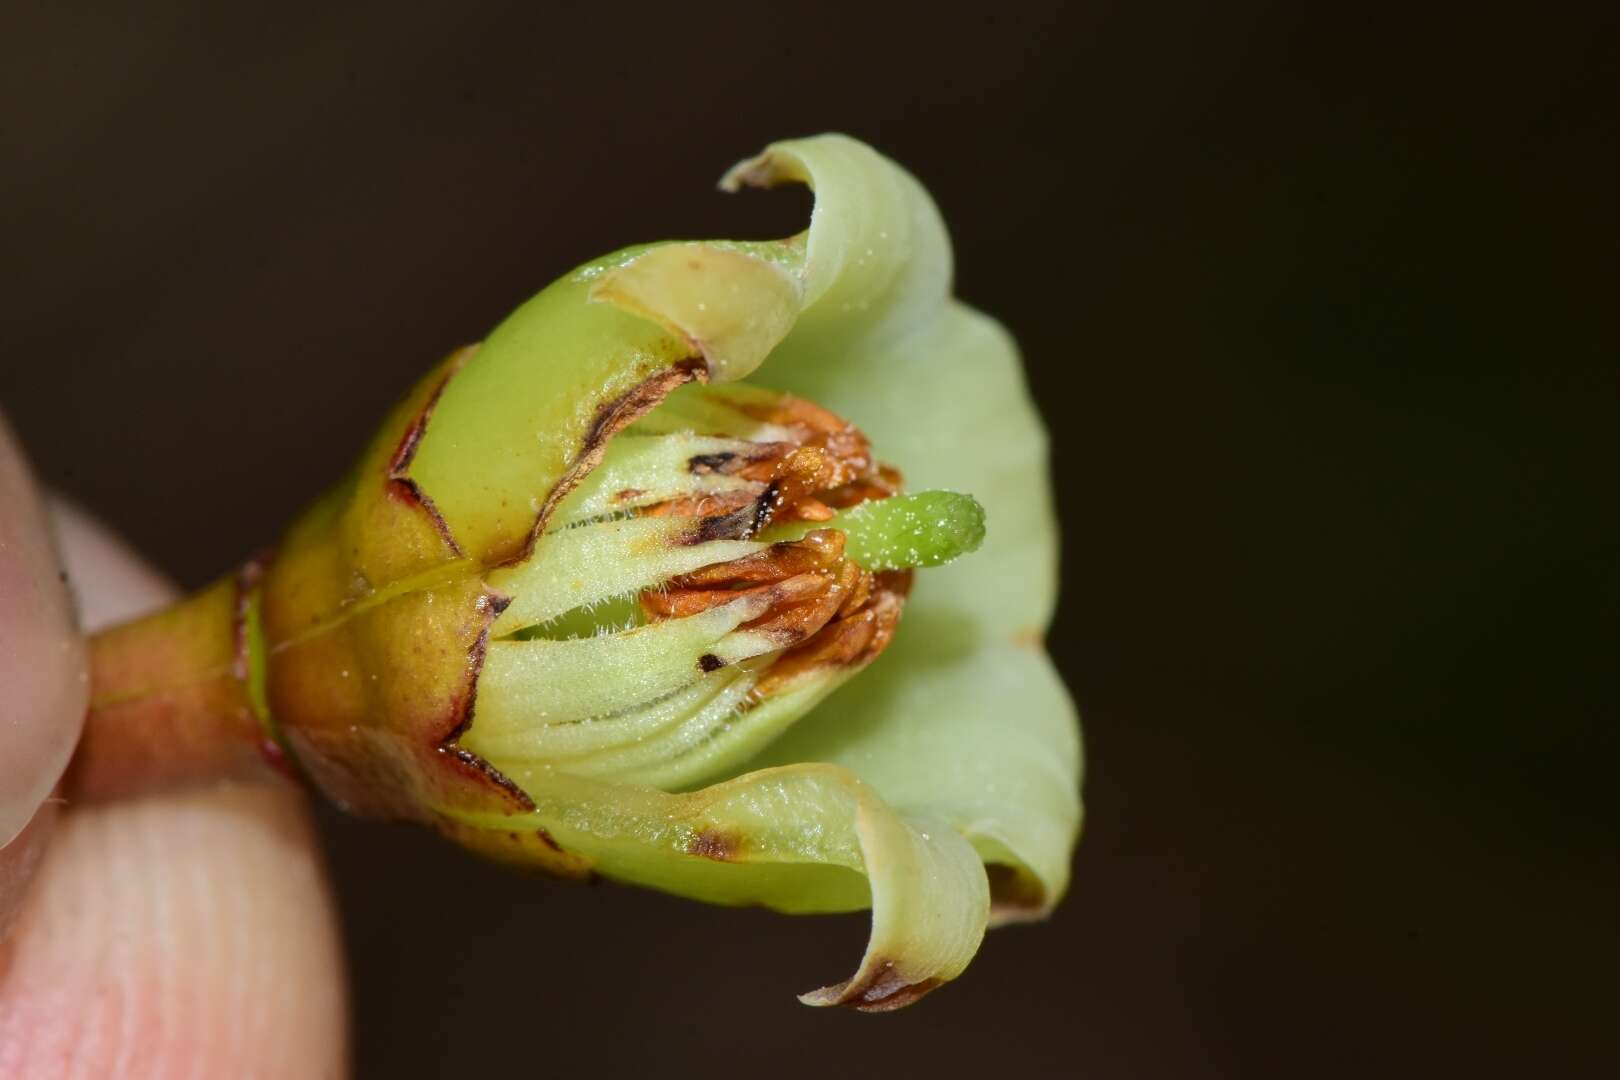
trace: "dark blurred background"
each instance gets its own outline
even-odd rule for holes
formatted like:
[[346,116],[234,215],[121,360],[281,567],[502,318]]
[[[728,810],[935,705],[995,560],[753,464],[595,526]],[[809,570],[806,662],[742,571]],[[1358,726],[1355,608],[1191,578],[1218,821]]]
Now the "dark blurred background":
[[669,236],[780,235],[801,227],[803,195],[722,198],[712,188],[723,167],[777,137],[840,128],[874,142],[925,180],[954,228],[960,293],[1013,328],[1050,424],[1065,533],[1064,601],[1050,643],[1086,718],[1088,823],[1071,896],[1048,926],[994,932],[966,977],[918,1007],[885,1018],[808,1011],[790,994],[845,974],[865,937],[865,918],[795,919],[506,875],[415,832],[323,820],[350,937],[358,1071],[364,1076],[762,1071],[775,1076],[975,1074],[999,1069],[1035,1076],[1613,1075],[1620,898],[1615,799],[1620,522],[1611,482],[1617,454],[1617,28],[1585,14],[1373,11],[1361,5],[1007,4],[909,10],[556,4],[365,5],[310,14],[235,4],[11,5],[0,18],[3,91],[0,398],[47,481],[88,505],[184,584],[199,585],[263,542],[342,468],[408,380],[571,264],[631,241]]

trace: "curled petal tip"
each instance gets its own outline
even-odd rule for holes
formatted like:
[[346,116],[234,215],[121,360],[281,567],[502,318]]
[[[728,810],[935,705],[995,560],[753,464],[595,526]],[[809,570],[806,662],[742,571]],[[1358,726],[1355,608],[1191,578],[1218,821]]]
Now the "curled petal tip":
[[[780,144],[774,144],[759,154],[736,163],[722,176],[718,186],[723,192],[736,193],[745,187],[766,188],[789,182],[801,182],[807,180],[808,174],[800,162],[779,149]],[[825,139],[844,138],[830,135],[820,137]]]
[[591,288],[590,300],[612,303],[629,312],[651,320],[685,340],[703,356],[710,382],[731,382],[748,376],[789,332],[798,313],[800,301],[797,279],[767,260],[742,252],[702,243],[680,243],[658,247],[604,274]]
[[868,1012],[888,1012],[910,1005],[943,984],[945,980],[935,977],[909,978],[891,961],[883,960],[871,965],[863,965],[862,972],[848,980],[799,995],[800,1003],[815,1007],[841,1006]]

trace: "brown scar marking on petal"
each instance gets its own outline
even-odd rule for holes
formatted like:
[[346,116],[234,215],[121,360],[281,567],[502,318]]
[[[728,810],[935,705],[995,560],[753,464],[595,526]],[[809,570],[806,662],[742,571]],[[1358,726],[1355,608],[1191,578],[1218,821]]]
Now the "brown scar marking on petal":
[[468,654],[466,688],[450,712],[453,719],[451,728],[439,741],[436,749],[439,754],[448,756],[465,769],[500,789],[509,801],[522,811],[531,811],[535,808],[532,800],[523,789],[482,757],[457,745],[456,741],[472,725],[476,704],[478,679],[487,656],[490,627],[510,603],[510,598],[491,592],[485,592],[479,597],[478,607],[484,619],[482,627]]
[[758,516],[758,508],[755,500],[751,499],[747,503],[733,512],[702,518],[695,527],[675,541],[684,546],[695,546],[721,539],[746,539],[753,534]]
[[892,960],[884,960],[868,975],[858,982],[854,979],[819,990],[808,996],[817,1004],[833,1004],[870,1012],[890,1011],[912,1004],[943,983],[943,979],[932,977],[913,982],[908,981]]
[[517,564],[528,558],[556,507],[604,458],[609,440],[621,430],[654,408],[677,387],[692,381],[707,382],[707,364],[700,353],[695,353],[653,373],[616,397],[600,403],[573,459],[547,496],[523,546],[506,564]]
[[389,478],[404,478],[414,458],[426,429],[427,423],[451,376],[448,372],[441,378],[416,415],[407,426],[389,462],[388,471]]
[[883,1012],[892,1011],[913,1004],[943,984],[944,980],[937,978],[929,978],[900,987],[880,996],[875,996],[871,992],[856,1001],[844,1003],[864,1012]]
[[465,356],[471,355],[471,349],[464,349],[461,354],[462,358],[452,364],[450,369],[438,383],[420,410],[407,427],[390,461],[387,473],[387,491],[389,496],[408,505],[420,506],[427,514],[454,557],[461,558],[464,554],[451,532],[447,522],[439,511],[431,498],[408,474],[409,467],[414,458],[433,412],[449,380],[465,364]]
[[1013,645],[1035,651],[1044,650],[1044,633],[1040,628],[1028,627],[1015,633],[1012,638]]
[[564,849],[544,827],[535,829],[536,837],[547,847],[559,854],[564,853]]
[[[722,539],[749,539],[761,532],[771,521],[782,501],[782,486],[780,481],[771,481],[757,497],[753,497],[731,512],[703,518],[693,529],[678,540],[681,545],[692,546]],[[663,516],[654,512],[648,516]]]
[[686,845],[687,854],[721,862],[732,862],[738,857],[742,845],[739,837],[725,833],[713,827],[706,826],[693,835]]
[[707,475],[715,473],[763,482],[767,482],[775,476],[781,463],[796,449],[796,444],[789,441],[747,442],[744,449],[697,454],[688,459],[687,470],[694,475]]
[[782,502],[782,481],[772,480],[755,504],[751,529],[745,538],[754,536],[768,526]]
[[721,471],[729,464],[736,460],[738,455],[733,452],[724,452],[708,453],[693,455],[688,461],[687,466],[688,472],[697,475],[706,475]]
[[632,488],[627,488],[619,491],[613,497],[616,501],[623,502],[627,502],[635,499],[645,494],[644,489]]
[[649,411],[666,397],[673,389],[690,381],[706,379],[706,366],[701,356],[689,356],[664,369],[655,372],[639,383],[614,398],[599,404],[582,442],[580,457],[603,444],[621,429]]
[[531,812],[535,809],[532,799],[518,785],[483,758],[458,746],[440,745],[436,751],[461,767],[462,771],[491,783],[502,792],[514,806],[517,812]]

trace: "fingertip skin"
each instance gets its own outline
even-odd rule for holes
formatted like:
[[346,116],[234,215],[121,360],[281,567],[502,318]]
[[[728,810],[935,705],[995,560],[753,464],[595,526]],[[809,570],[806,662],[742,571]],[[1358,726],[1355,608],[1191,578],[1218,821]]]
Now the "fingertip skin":
[[23,829],[0,853],[0,971],[4,963],[4,948],[27,896],[28,888],[42,861],[59,812],[59,802],[47,800]]
[[[9,937],[0,937],[0,1077],[338,1077],[348,1074],[346,991],[336,916],[304,798],[289,785],[215,785],[209,789],[96,805],[48,798],[15,842],[0,852],[0,927],[14,913]],[[172,587],[79,510],[58,503],[54,512],[73,579],[84,590],[83,615],[91,628],[124,619],[174,598]],[[0,502],[0,526],[10,526],[12,502]],[[0,731],[0,769],[11,748]]]
[[346,1004],[336,919],[303,798],[290,788],[245,785],[77,809],[61,820],[10,943],[0,950],[0,1077],[334,1077],[346,1074]]

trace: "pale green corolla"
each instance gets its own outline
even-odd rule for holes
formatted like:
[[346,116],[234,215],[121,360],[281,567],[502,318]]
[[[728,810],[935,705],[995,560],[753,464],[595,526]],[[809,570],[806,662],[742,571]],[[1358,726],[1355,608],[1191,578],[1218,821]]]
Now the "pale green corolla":
[[[950,244],[935,205],[914,178],[858,141],[832,135],[779,143],[726,174],[724,188],[806,182],[816,199],[808,232],[778,243],[669,243],[624,251],[581,269],[516,312],[444,388],[408,471],[492,589],[511,600],[491,628],[470,726],[457,741],[519,786],[533,808],[518,814],[445,805],[434,808],[464,830],[537,834],[603,875],[718,903],[758,903],[792,912],[873,911],[871,942],[854,977],[803,997],[808,1003],[893,1008],[963,971],[990,923],[1045,915],[1063,894],[1081,821],[1081,757],[1075,708],[1040,644],[1057,596],[1057,551],[1044,430],[1028,396],[1014,343],[998,323],[952,298]],[[659,478],[697,483],[682,466],[696,455],[770,437],[767,424],[727,409],[751,393],[719,386],[742,380],[808,398],[857,424],[918,494],[864,504],[839,514],[851,558],[871,568],[938,565],[982,542],[975,553],[918,574],[892,645],[859,676],[808,680],[736,719],[770,649],[743,626],[760,613],[744,599],[648,626],[612,626],[621,598],[708,563],[751,555],[766,541],[803,535],[805,523],[688,547],[672,542],[680,520],[611,514],[629,490],[657,502]],[[680,388],[581,463],[574,451],[604,419],[599,402],[632,391],[685,348],[701,352],[710,386]],[[713,654],[718,671],[694,682],[691,657]],[[585,634],[556,630],[578,611],[593,612]],[[507,432],[534,431],[533,442],[514,448]],[[701,481],[719,495],[730,481],[718,473]],[[580,341],[612,342],[594,358]]]

